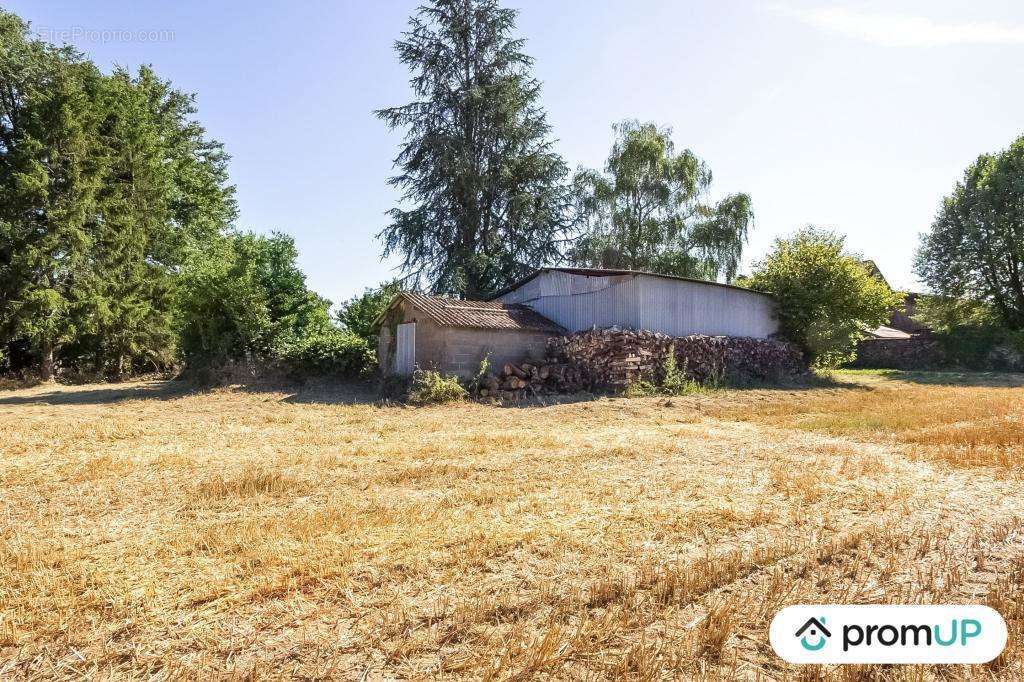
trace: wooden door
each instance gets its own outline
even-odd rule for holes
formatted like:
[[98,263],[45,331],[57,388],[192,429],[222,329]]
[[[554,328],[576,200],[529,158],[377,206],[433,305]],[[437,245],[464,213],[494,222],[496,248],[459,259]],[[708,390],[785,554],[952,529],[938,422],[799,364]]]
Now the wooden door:
[[395,373],[401,376],[407,376],[413,373],[415,366],[415,329],[416,325],[413,321],[412,323],[404,323],[397,326],[397,337],[395,368]]

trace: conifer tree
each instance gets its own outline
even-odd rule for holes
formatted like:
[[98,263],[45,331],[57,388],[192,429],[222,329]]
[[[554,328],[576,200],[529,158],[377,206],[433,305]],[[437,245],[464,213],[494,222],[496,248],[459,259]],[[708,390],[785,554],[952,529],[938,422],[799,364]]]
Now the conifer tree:
[[96,209],[96,193],[104,171],[105,158],[97,137],[99,118],[97,103],[103,79],[93,65],[69,48],[56,48],[29,37],[27,25],[11,14],[0,14],[0,326],[8,335],[28,338],[38,349],[41,358],[40,373],[43,380],[52,380],[56,353],[80,332],[86,302],[81,298],[94,274],[89,256],[93,241],[87,226]]
[[395,45],[400,61],[414,73],[410,84],[416,99],[409,104],[376,112],[393,128],[405,128],[406,137],[396,161],[400,172],[389,181],[404,191],[404,205],[390,211],[391,224],[382,231],[386,254],[401,254],[406,274],[435,292],[480,298],[514,281],[537,265],[553,260],[560,253],[566,193],[562,183],[567,168],[553,149],[545,114],[539,104],[540,84],[531,74],[532,59],[523,52],[524,40],[514,37],[516,11],[500,7],[496,0],[431,0],[410,19],[410,28]]

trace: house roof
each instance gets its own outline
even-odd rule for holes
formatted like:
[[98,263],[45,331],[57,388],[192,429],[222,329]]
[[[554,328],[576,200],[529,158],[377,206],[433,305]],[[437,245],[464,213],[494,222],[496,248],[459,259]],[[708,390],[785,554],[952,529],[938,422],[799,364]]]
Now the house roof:
[[878,279],[891,288],[887,280],[874,260],[870,259],[865,259],[860,261],[861,265],[866,269],[869,275]]
[[908,339],[912,338],[912,335],[904,331],[887,326],[879,326],[881,327],[865,332],[874,338],[879,339]]
[[527,276],[493,295],[490,300],[498,298],[524,285],[543,273],[548,272],[561,272],[569,274],[590,277],[606,277],[628,275],[641,275],[679,281],[691,282],[740,290],[770,296],[768,293],[754,289],[718,282],[663,274],[640,270],[568,267],[543,267],[536,270]]
[[[432,320],[441,326],[452,327],[506,330],[540,331],[561,334],[567,332],[564,328],[537,312],[523,305],[481,301],[459,300],[424,295],[412,292],[400,292],[388,307],[389,310],[401,300],[406,300],[424,313]],[[374,324],[379,324],[384,317],[383,313]]]

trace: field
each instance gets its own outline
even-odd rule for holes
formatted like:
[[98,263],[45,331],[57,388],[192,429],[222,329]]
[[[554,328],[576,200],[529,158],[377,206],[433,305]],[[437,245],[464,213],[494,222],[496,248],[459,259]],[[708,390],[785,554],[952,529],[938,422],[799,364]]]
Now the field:
[[[0,678],[532,678],[888,678],[1024,678],[1024,380],[1007,375],[838,373],[833,384],[792,390],[723,390],[679,398],[593,399],[517,408],[472,404],[418,408],[373,404],[341,389],[191,391],[175,381],[0,391]],[[786,603],[905,603],[990,603],[1011,626],[1011,647],[990,665],[970,668],[798,668],[778,660],[767,643],[767,625]]]

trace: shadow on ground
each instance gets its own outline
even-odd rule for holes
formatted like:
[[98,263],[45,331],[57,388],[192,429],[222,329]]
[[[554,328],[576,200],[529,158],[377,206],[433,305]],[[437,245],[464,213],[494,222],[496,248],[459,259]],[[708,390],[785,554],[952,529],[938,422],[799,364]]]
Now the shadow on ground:
[[[166,380],[122,385],[37,387],[5,396],[0,392],[0,405],[101,405],[133,400],[171,400],[212,390],[179,380]],[[322,405],[394,404],[398,402],[382,399],[378,382],[364,382],[320,380],[305,383],[257,382],[231,386],[230,390],[252,393],[273,394],[284,403]],[[845,381],[840,374],[834,377],[815,377],[804,381],[779,384],[759,384],[726,386],[723,390],[738,391],[751,390],[788,392],[835,388],[871,390],[865,383]],[[536,394],[519,401],[494,404],[500,407],[517,409],[544,407],[562,404],[588,402],[603,398],[616,398],[616,394],[608,392],[581,392],[573,394]],[[881,375],[883,379],[971,385],[955,378],[963,373],[942,373],[949,376],[937,377],[938,373],[898,373]],[[1005,385],[1024,386],[1024,375],[1018,375],[1016,384],[992,383],[998,379],[987,379],[988,383],[977,385]],[[1001,377],[1016,375],[991,375]]]
[[0,405],[94,405],[111,404],[129,400],[149,399],[164,400],[174,399],[197,391],[194,387],[184,382],[174,381],[155,381],[144,384],[136,384],[121,386],[114,385],[101,387],[77,386],[64,386],[54,389],[39,386],[27,392],[19,391],[17,395],[4,396],[0,395]]
[[1013,388],[1024,387],[1024,373],[968,371],[917,371],[886,369],[876,370],[843,370],[837,373],[841,377],[845,376],[850,377],[876,378],[885,381],[896,381],[916,384],[973,387],[996,387]]

